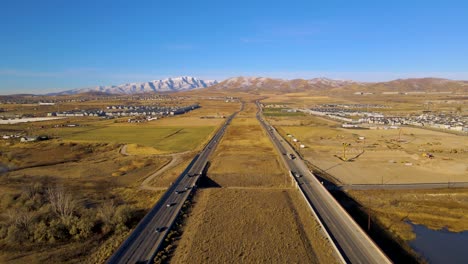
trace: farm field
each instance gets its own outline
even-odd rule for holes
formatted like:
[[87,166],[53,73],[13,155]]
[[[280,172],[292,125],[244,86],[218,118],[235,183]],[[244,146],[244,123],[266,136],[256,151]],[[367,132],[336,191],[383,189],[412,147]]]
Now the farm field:
[[[384,130],[342,129],[338,123],[313,116],[304,117],[270,117],[272,124],[276,126],[282,135],[291,134],[307,147],[301,151],[305,159],[331,174],[342,183],[349,184],[380,184],[450,182],[468,182],[468,164],[464,161],[468,160],[468,142],[465,136],[461,136],[416,128],[403,127],[401,130],[395,129]],[[343,143],[350,144],[346,150],[347,159],[352,160],[347,162],[343,161]],[[426,157],[429,152],[433,157]]]
[[201,263],[227,263],[231,262],[244,263],[336,263],[329,244],[320,233],[320,228],[306,207],[305,202],[294,189],[276,190],[263,189],[251,190],[216,188],[200,189],[195,198],[194,208],[187,221],[182,238],[178,243],[176,250],[172,259],[172,263],[184,263],[188,262]]

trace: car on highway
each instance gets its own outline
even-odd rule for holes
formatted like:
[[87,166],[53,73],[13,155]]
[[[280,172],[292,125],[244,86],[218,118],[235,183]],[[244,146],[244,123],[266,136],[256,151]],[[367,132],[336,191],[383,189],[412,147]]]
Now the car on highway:
[[294,173],[294,176],[297,178],[301,178],[302,176],[302,175],[298,173]]
[[156,233],[159,233],[167,229],[167,227],[157,227],[155,230]]
[[295,155],[291,153],[290,155],[289,153],[289,158],[292,160],[296,158],[296,156]]
[[193,187],[187,186],[183,189],[185,190],[189,190]]
[[177,203],[170,203],[166,204],[166,207],[171,207],[175,205]]
[[180,194],[185,192],[185,190],[176,190],[175,192],[176,194]]

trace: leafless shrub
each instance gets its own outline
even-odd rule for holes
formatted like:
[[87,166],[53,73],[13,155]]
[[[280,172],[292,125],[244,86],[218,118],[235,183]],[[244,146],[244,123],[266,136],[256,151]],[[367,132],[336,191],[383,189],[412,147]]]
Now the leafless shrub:
[[73,215],[77,207],[77,203],[71,194],[65,190],[63,186],[58,186],[52,187],[47,188],[46,193],[49,202],[53,211],[63,222],[67,222]]

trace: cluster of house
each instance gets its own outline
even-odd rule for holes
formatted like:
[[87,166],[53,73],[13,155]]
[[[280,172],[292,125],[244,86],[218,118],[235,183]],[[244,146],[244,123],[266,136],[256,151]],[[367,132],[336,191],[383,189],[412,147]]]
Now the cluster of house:
[[331,108],[350,109],[363,109],[378,108],[382,109],[383,108],[391,108],[391,106],[378,104],[322,104],[317,107],[318,108]]
[[102,117],[127,117],[138,116],[153,117],[175,115],[183,114],[192,110],[199,108],[199,104],[195,104],[187,106],[164,107],[158,106],[108,106],[106,110],[78,110],[62,112],[52,112],[47,114],[47,116],[68,117],[83,117],[87,116]]
[[314,115],[321,116],[340,121],[345,123],[341,127],[348,128],[358,128],[362,127],[374,129],[379,127],[379,126],[387,128],[397,128],[402,125],[408,125],[441,129],[445,129],[455,131],[468,133],[468,117],[459,116],[445,113],[426,113],[419,115],[397,116],[384,116],[383,114],[379,113],[360,111],[338,108],[313,108],[311,109],[299,109],[299,111]]
[[299,109],[299,111],[314,115],[328,117],[328,118],[344,122],[355,123],[361,123],[365,122],[365,119],[370,119],[383,118],[384,116],[383,114],[371,112],[360,111],[347,109],[337,108],[333,108],[321,108],[303,109]]
[[262,107],[267,108],[286,108],[290,107],[288,105],[280,104],[269,104],[263,105],[262,103]]
[[460,116],[444,114],[445,113],[437,114],[431,114],[425,113],[418,116],[413,116],[409,121],[408,119],[407,124],[418,126],[427,126],[440,129],[446,129],[465,132],[468,133],[468,117],[464,117]]
[[8,135],[3,135],[2,138],[4,140],[15,140],[19,139],[21,143],[22,142],[32,142],[48,140],[49,138],[49,137],[44,135],[40,136],[26,136],[19,134],[12,134]]
[[23,136],[19,134],[4,134],[6,135],[2,135],[2,139],[7,140],[20,138]]

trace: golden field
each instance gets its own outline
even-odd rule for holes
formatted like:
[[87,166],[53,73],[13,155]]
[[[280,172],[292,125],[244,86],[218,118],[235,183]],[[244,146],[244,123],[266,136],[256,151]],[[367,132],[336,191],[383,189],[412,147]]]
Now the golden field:
[[336,263],[328,241],[323,237],[318,224],[311,215],[305,203],[296,190],[272,190],[266,189],[248,190],[217,188],[200,190],[194,201],[194,208],[187,221],[182,238],[178,243],[172,262],[177,263],[227,263],[235,261],[237,263]]
[[241,112],[232,122],[219,144],[211,160],[211,166],[208,172],[208,176],[215,182],[224,187],[240,186],[247,187],[266,187],[279,186],[286,187],[289,183],[286,172],[271,142],[255,117],[255,104],[246,104],[245,111]]

